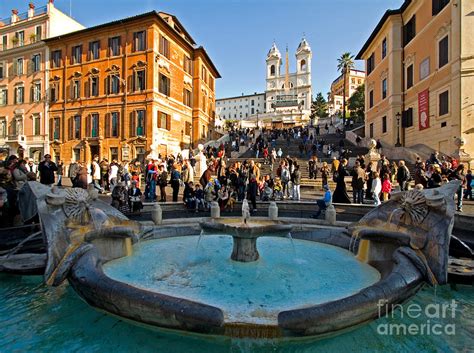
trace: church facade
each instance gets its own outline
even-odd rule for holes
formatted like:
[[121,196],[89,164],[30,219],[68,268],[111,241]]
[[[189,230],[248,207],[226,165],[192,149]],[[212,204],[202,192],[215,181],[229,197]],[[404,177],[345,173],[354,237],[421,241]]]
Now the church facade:
[[307,124],[310,120],[312,97],[311,68],[312,52],[307,40],[303,38],[298,47],[295,54],[296,58],[296,72],[289,73],[289,66],[288,49],[286,50],[285,65],[284,70],[282,70],[282,55],[274,42],[267,55],[266,62],[266,89],[265,93],[266,101],[265,113],[260,118],[265,127],[270,125],[276,127],[295,126]]

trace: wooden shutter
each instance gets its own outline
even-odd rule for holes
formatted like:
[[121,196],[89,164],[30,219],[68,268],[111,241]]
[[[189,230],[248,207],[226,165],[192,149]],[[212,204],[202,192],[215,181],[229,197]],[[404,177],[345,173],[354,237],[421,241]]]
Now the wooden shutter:
[[110,113],[106,113],[105,116],[105,137],[110,137],[111,135],[111,115]]
[[166,128],[167,130],[171,130],[171,115],[167,114],[166,115]]
[[117,136],[115,137],[119,137],[121,134],[121,118],[122,114],[121,113],[117,113]]
[[134,136],[133,137],[137,136],[136,131],[136,112],[134,111],[130,113],[130,136]]
[[91,122],[92,116],[91,118],[91,114],[90,114],[86,116],[86,137],[92,137],[92,130],[91,126],[92,126]]
[[54,140],[54,120],[55,119],[51,118],[49,120],[49,140]]
[[110,93],[110,85],[109,87],[110,76],[106,76],[104,80],[104,93],[107,95],[111,94]]
[[74,136],[74,130],[73,117],[69,117],[68,120],[68,136],[69,140],[72,140]]

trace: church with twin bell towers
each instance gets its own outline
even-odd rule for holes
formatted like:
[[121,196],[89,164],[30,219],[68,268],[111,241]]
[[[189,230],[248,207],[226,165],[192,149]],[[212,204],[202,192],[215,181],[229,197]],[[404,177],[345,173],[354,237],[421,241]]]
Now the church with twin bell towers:
[[266,104],[265,108],[266,113],[261,115],[261,120],[266,126],[271,125],[275,127],[296,126],[308,123],[310,119],[312,97],[311,74],[311,68],[312,50],[304,37],[299,44],[295,54],[296,58],[296,72],[289,73],[289,60],[288,47],[286,50],[284,71],[281,70],[282,62],[282,55],[274,42],[267,55],[266,62]]

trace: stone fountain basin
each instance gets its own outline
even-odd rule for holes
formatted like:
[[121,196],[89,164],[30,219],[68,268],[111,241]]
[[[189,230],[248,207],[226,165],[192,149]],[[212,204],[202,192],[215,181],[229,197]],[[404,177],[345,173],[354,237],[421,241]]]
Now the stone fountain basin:
[[[93,307],[134,322],[160,328],[190,333],[236,337],[273,338],[317,337],[337,334],[378,318],[379,309],[378,303],[382,300],[389,304],[402,302],[412,297],[423,285],[423,276],[408,257],[395,250],[389,260],[375,261],[369,263],[381,273],[380,280],[354,294],[344,298],[308,307],[285,310],[278,313],[277,323],[273,325],[263,325],[244,323],[226,322],[223,310],[219,307],[181,298],[178,293],[174,296],[164,294],[140,288],[112,279],[105,274],[103,268],[104,261],[97,248],[92,248],[81,257],[73,266],[68,279],[70,283],[79,295]],[[350,240],[341,229],[329,232],[318,230],[299,231],[293,233],[293,238],[320,242],[348,249]],[[181,227],[173,229],[163,227],[154,232],[154,239],[196,234],[196,227]],[[234,223],[240,223],[240,219]]]
[[248,223],[243,223],[242,219],[236,218],[221,218],[217,219],[207,220],[200,222],[201,228],[206,231],[216,232],[228,234],[239,237],[239,238],[250,239],[256,238],[262,236],[274,236],[278,234],[285,236],[293,229],[292,225],[281,222],[269,220],[259,220],[249,219]]

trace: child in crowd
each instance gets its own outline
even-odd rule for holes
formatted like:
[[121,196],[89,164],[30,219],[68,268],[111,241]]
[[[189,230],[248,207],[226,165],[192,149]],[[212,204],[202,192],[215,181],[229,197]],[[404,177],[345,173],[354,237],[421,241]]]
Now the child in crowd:
[[382,186],[383,201],[388,201],[390,194],[392,190],[392,184],[390,180],[390,177],[388,173],[387,173],[383,175]]
[[372,189],[371,191],[373,196],[375,206],[376,205],[377,206],[381,204],[380,198],[380,194],[382,190],[382,183],[378,172],[373,172]]

